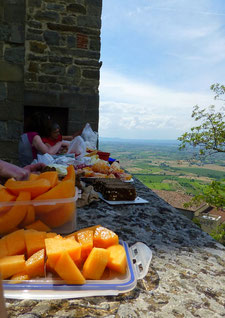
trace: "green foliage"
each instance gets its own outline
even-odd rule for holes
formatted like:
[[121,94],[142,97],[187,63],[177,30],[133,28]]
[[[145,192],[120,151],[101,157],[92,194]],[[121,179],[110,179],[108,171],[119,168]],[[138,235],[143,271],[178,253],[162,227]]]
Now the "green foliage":
[[[214,105],[209,106],[208,109],[205,108],[201,110],[197,104],[193,109],[192,116],[194,120],[200,123],[196,126],[191,128],[191,132],[186,132],[180,137],[177,139],[182,142],[178,149],[184,149],[190,146],[196,149],[200,158],[207,155],[211,155],[215,153],[225,152],[225,130],[224,111],[223,107],[220,112],[216,112]],[[225,86],[218,84],[213,84],[210,89],[216,93],[215,99],[218,99],[221,95],[225,94]]]
[[216,230],[212,231],[213,232],[209,234],[217,241],[224,245],[225,245],[225,224],[222,224],[218,226]]
[[193,223],[194,223],[199,227],[201,228],[201,224],[198,218],[195,217],[192,219]]

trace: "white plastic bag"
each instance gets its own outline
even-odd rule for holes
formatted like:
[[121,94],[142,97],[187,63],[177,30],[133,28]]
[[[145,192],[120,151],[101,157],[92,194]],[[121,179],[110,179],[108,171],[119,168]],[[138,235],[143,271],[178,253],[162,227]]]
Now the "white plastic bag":
[[81,136],[85,142],[86,146],[87,147],[91,149],[97,149],[97,147],[98,133],[93,131],[90,124],[88,123],[87,123],[84,128],[82,132]]
[[76,136],[71,142],[68,149],[67,154],[72,153],[74,153],[76,158],[80,158],[84,156],[86,153],[86,145],[82,137],[80,136]]

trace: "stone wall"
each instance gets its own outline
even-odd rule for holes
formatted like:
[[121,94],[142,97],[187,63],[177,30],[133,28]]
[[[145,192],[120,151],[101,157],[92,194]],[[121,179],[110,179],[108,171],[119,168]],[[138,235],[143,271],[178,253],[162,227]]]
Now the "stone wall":
[[23,127],[24,81],[24,30],[25,4],[24,0],[1,0],[0,3],[0,158],[10,161],[14,161],[17,157],[17,141],[22,131]]
[[[100,38],[101,22],[102,0],[3,0],[0,5],[0,141],[0,157],[4,159],[16,159],[18,138],[22,131],[24,118],[24,107],[47,107],[68,108],[67,133],[71,133],[81,128],[87,121],[91,124],[94,130],[98,130],[99,110],[99,74],[101,65],[100,58]],[[9,143],[10,147],[6,148]]]

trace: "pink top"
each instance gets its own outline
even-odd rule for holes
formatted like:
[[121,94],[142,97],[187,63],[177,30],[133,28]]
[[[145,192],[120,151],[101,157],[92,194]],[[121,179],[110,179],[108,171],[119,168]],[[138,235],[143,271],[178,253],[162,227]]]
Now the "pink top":
[[36,159],[37,157],[37,152],[36,148],[32,146],[33,140],[33,138],[37,135],[39,134],[36,132],[27,132],[27,136],[30,143],[32,147],[32,151],[33,159]]

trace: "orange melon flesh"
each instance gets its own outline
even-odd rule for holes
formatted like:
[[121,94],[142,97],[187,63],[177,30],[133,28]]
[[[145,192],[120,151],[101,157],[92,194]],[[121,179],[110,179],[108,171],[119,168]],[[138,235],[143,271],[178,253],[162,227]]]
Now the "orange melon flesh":
[[1,258],[8,255],[8,250],[6,245],[6,241],[5,237],[4,237],[0,239],[0,258]]
[[[13,230],[24,218],[27,212],[27,205],[14,205],[14,206],[10,208],[10,210],[3,215],[0,216],[0,234],[2,234],[10,232],[10,230]],[[29,201],[30,199],[30,193],[28,192],[20,192],[20,193],[17,198],[16,201]]]
[[109,252],[109,259],[107,265],[110,269],[114,270],[122,274],[125,274],[126,272],[127,265],[126,252],[123,246],[119,244],[117,245],[113,245],[107,248],[107,249]]
[[[57,185],[53,188],[39,196],[37,196],[34,200],[34,201],[39,200],[50,200],[68,198],[74,197],[75,193],[75,189],[74,184],[71,180],[65,180],[67,181],[62,181]],[[55,210],[57,207],[57,205],[49,205],[47,202],[46,205],[35,206],[35,211],[38,215],[41,214],[49,213],[51,211]]]
[[69,237],[74,236],[76,238],[78,232],[80,232],[88,230],[92,230],[94,232],[97,227],[101,227],[101,225],[97,224],[99,225],[95,225],[90,227],[83,228],[79,230],[67,235],[66,237]]
[[68,284],[83,284],[85,283],[85,279],[76,265],[73,261],[69,254],[67,252],[63,252],[60,256],[54,268],[55,270],[62,279]]
[[106,248],[112,245],[115,245],[119,243],[119,239],[117,234],[110,230],[104,227],[100,226],[96,228],[94,233],[93,242],[94,247]]
[[75,170],[73,165],[71,165],[67,167],[67,174],[63,179],[62,181],[70,180],[73,181],[75,187],[75,181],[76,177]]
[[2,279],[6,279],[17,273],[22,272],[25,270],[25,260],[24,255],[14,255],[12,256],[6,256],[0,259],[0,272]]
[[109,251],[108,253],[107,249],[94,247],[85,262],[83,266],[83,272],[82,270],[83,275],[86,279],[90,279],[99,280],[103,274],[104,271],[107,265],[109,256]]
[[81,245],[81,257],[84,261],[87,258],[91,251],[93,247],[93,231],[91,230],[88,230],[84,231],[78,231],[76,235],[77,240]]
[[38,231],[30,229],[31,230],[25,230],[25,240],[27,255],[27,257],[29,257],[33,254],[40,250],[45,248],[45,244],[46,232],[40,231]]
[[20,283],[25,280],[29,280],[29,277],[27,273],[25,272],[19,272],[21,273],[14,274],[10,279],[10,283],[14,284],[19,283]]
[[47,234],[46,232],[46,238],[51,238],[57,236],[57,233],[52,232],[48,232]]
[[39,177],[39,175],[38,174],[30,173],[28,181],[29,180],[30,181],[34,181],[38,179]]
[[48,232],[52,229],[49,227],[40,220],[36,220],[36,221],[26,226],[26,229],[33,229],[39,231],[43,231]]
[[46,171],[48,172],[44,172],[39,175],[37,179],[46,179],[48,180],[50,184],[50,188],[52,188],[58,184],[58,172],[56,171]]
[[45,269],[44,271],[45,265],[45,249],[41,249],[35,253],[26,260],[26,270],[29,277],[29,278],[38,277],[36,276],[44,277],[45,275]]
[[50,212],[39,216],[43,222],[49,226],[49,227],[53,228],[61,226],[70,221],[72,221],[72,220],[74,216],[76,207],[75,202],[68,202],[70,203],[58,204],[57,203],[57,208],[54,210]]
[[74,261],[80,259],[81,253],[81,245],[73,239],[71,238],[62,238],[59,234],[58,236],[51,238],[47,238],[45,239],[46,253],[47,256],[49,261],[49,263],[54,269],[54,267],[60,256],[64,251],[68,252],[68,253]]
[[50,186],[50,182],[46,179],[39,179],[31,181],[27,180],[28,181],[15,181],[11,179],[8,179],[5,184],[5,186],[9,191],[15,195],[20,195],[18,194],[22,191],[26,191],[30,193],[31,195],[31,199],[32,199],[44,193],[49,190]]
[[34,222],[35,220],[35,211],[33,206],[31,205],[27,207],[27,211],[25,216],[21,223],[19,225],[20,228],[22,228]]
[[[8,190],[3,187],[0,190],[0,202],[8,202],[15,201],[16,197],[15,195],[11,194]],[[4,206],[2,207],[0,207],[0,214],[6,212],[10,209],[10,207]]]
[[24,254],[26,250],[25,240],[24,231],[25,230],[22,229],[15,231],[5,236],[6,244],[8,252],[8,255],[15,255]]

